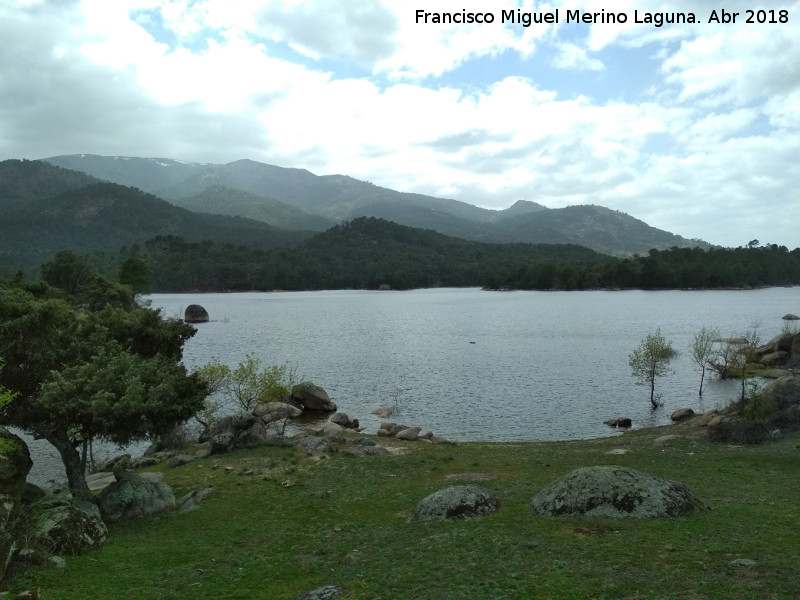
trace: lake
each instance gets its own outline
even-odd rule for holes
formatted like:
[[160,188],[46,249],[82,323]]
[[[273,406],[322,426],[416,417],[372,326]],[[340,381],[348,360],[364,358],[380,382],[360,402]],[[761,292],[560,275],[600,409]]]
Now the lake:
[[[737,382],[720,382],[711,376],[702,401],[697,394],[700,374],[687,355],[691,337],[704,325],[717,327],[724,336],[741,335],[756,322],[765,341],[780,332],[786,312],[800,312],[800,288],[773,288],[748,291],[673,291],[489,292],[478,289],[428,289],[403,292],[348,291],[206,294],[155,294],[149,299],[169,317],[180,317],[188,304],[199,303],[209,311],[211,322],[198,325],[198,334],[186,344],[186,366],[202,365],[215,358],[233,367],[252,353],[266,365],[288,364],[296,368],[298,375],[325,388],[338,407],[374,433],[380,420],[370,414],[381,402],[396,408],[392,420],[418,426],[454,440],[557,440],[593,437],[612,433],[602,421],[621,415],[632,417],[635,427],[666,424],[673,409],[686,406],[700,411],[726,404],[736,394]],[[656,391],[662,394],[664,409],[651,411],[647,387],[634,384],[627,357],[645,335],[659,327],[681,355],[673,362],[674,374],[658,379]]]
[[[718,328],[723,336],[739,336],[757,323],[764,342],[780,332],[786,312],[800,313],[800,287],[741,291],[656,291],[490,292],[477,289],[431,289],[408,291],[341,291],[197,294],[154,294],[148,299],[168,317],[181,318],[188,304],[200,304],[208,310],[212,321],[197,325],[197,334],[185,345],[184,362],[191,368],[215,359],[234,367],[250,353],[266,365],[289,364],[300,376],[325,388],[340,410],[359,420],[367,433],[376,433],[380,420],[370,413],[381,403],[395,407],[391,420],[415,426],[453,440],[522,441],[579,439],[617,434],[602,421],[619,416],[631,417],[635,428],[667,424],[672,411],[683,406],[702,411],[723,406],[738,394],[738,381],[719,381],[708,372],[703,399],[698,397],[700,373],[687,355],[691,337],[704,325]],[[658,328],[680,353],[672,365],[674,373],[657,380],[656,392],[662,394],[663,408],[650,410],[648,387],[637,385],[629,373],[628,356],[645,335]]]

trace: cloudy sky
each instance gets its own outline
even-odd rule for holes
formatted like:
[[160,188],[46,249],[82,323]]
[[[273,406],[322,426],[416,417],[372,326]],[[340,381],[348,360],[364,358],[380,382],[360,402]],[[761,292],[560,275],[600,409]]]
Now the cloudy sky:
[[[800,248],[800,2],[770,2],[770,11],[752,14],[754,23],[744,22],[757,4],[732,0],[720,4],[694,1],[590,0],[550,4],[523,0],[431,0],[415,3],[399,0],[1,0],[0,15],[0,160],[81,153],[169,158],[219,164],[244,158],[326,174],[342,173],[390,188],[452,198],[489,208],[504,208],[523,198],[554,208],[575,204],[597,204],[620,210],[664,230],[726,246],[746,245],[752,239]],[[416,19],[417,11],[492,13],[493,24],[427,24]],[[559,24],[502,23],[503,10],[541,15],[559,10]],[[635,23],[649,13],[693,13],[698,24]],[[567,10],[599,14],[593,23],[567,22]],[[709,22],[712,10],[738,12],[735,23]]]

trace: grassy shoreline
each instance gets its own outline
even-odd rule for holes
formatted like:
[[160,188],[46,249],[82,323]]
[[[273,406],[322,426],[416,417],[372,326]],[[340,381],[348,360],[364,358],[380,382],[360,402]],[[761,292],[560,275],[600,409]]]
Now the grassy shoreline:
[[[800,597],[800,432],[766,444],[740,447],[707,442],[704,429],[682,423],[595,439],[558,442],[475,442],[441,446],[377,439],[396,450],[389,456],[355,457],[339,453],[321,457],[296,448],[264,447],[198,460],[174,470],[158,466],[177,496],[210,484],[215,489],[199,510],[185,514],[172,513],[110,528],[110,542],[97,552],[67,559],[66,569],[33,569],[11,584],[14,590],[40,585],[44,600],[102,598],[129,599],[292,598],[321,584],[336,583],[348,589],[347,599],[499,599],[503,598],[626,599],[795,599]],[[615,463],[685,483],[712,511],[683,518],[648,521],[599,519],[550,519],[532,515],[526,504],[541,488],[576,467]],[[411,516],[418,500],[441,487],[472,480],[500,497],[501,511],[489,517],[454,523],[418,523]]]

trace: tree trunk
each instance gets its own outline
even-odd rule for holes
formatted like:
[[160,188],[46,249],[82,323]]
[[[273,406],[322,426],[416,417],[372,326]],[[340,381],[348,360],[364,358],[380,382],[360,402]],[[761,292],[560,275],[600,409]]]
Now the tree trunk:
[[651,392],[650,399],[651,405],[653,409],[658,408],[658,405],[654,397],[655,378],[655,374],[650,378],[651,388]]
[[705,371],[705,365],[703,365],[702,368],[701,379],[699,391],[699,396],[702,397],[703,390],[703,386]]
[[74,498],[80,500],[92,500],[92,496],[85,478],[85,473],[83,469],[80,454],[70,441],[66,432],[50,430],[43,437],[55,447],[61,456],[66,472],[69,490]]

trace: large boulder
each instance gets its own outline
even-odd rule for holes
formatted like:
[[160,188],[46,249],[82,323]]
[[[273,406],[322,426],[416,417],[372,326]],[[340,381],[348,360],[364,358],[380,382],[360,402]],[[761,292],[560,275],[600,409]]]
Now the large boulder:
[[689,513],[707,510],[707,506],[694,496],[686,486],[680,483],[660,478],[625,467],[604,465],[577,469],[558,479],[539,492],[529,503],[529,508],[536,514],[548,516],[580,516],[626,518],[653,518],[676,517]]
[[29,529],[31,535],[36,544],[46,547],[49,552],[56,554],[77,554],[100,547],[108,539],[108,532],[97,506],[89,502],[77,502],[67,497],[48,497],[38,501],[29,507],[27,512]]
[[257,446],[265,443],[268,437],[262,419],[251,414],[238,414],[224,417],[212,425],[211,429],[202,435],[200,441],[208,441],[210,454],[220,454],[230,452],[236,449]]
[[151,515],[171,510],[175,507],[175,499],[172,489],[161,480],[160,474],[154,473],[146,473],[140,474],[124,471],[116,474],[117,481],[104,489],[100,496],[100,509],[103,519],[109,522],[117,522]]
[[784,412],[788,410],[793,410],[800,406],[800,377],[789,375],[780,378],[770,383],[761,390],[762,403],[766,406],[770,407],[776,411]]
[[337,600],[343,596],[345,590],[337,585],[327,584],[306,592],[294,598],[294,600]]
[[18,522],[18,518],[23,502],[23,496],[26,489],[26,478],[32,466],[32,462],[28,448],[23,440],[3,427],[0,427],[0,580],[5,574],[5,569],[17,548],[17,532],[15,527]]
[[671,413],[670,417],[672,421],[676,422],[687,419],[695,414],[694,410],[690,408],[681,408],[676,410]]
[[336,404],[330,400],[328,393],[321,387],[309,381],[294,385],[291,390],[291,397],[301,403],[306,410],[316,411],[333,412],[337,410]]
[[282,402],[275,401],[273,402],[263,402],[258,404],[254,409],[252,414],[266,424],[288,418],[296,418],[302,415],[302,410],[290,404]]
[[500,505],[499,500],[487,490],[475,485],[463,485],[444,488],[424,498],[417,504],[414,515],[420,521],[459,520],[488,515],[497,511]]
[[23,440],[3,427],[0,427],[0,494],[21,495],[26,483],[26,478],[33,464],[28,447]]
[[187,323],[202,323],[209,322],[209,315],[205,308],[197,304],[191,304],[185,309],[184,320]]

